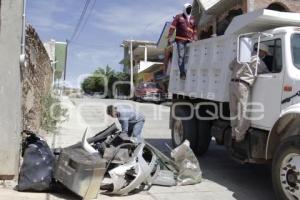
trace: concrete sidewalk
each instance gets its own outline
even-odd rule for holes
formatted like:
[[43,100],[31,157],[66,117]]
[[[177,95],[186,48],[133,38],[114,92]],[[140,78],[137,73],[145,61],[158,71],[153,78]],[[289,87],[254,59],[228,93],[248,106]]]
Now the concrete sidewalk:
[[[70,108],[70,119],[62,125],[57,134],[53,134],[45,136],[50,146],[54,147],[63,147],[74,144],[81,140],[84,130],[88,125],[90,128],[89,135],[93,135],[106,127],[116,120],[109,118],[105,120],[105,109],[103,109],[104,105],[119,102],[115,100],[79,99],[75,99],[71,101],[68,99],[64,99],[64,104]],[[153,186],[150,190],[141,192],[133,195],[121,197],[117,196],[113,197],[101,194],[100,194],[98,199],[105,200],[116,199],[133,200],[131,199],[142,200],[182,200],[197,200],[201,199],[206,200],[232,200],[237,199],[235,196],[233,191],[231,191],[224,186],[210,180],[204,179],[202,183],[195,185],[187,186],[163,187]],[[151,143],[163,151],[168,151],[164,144],[166,143],[170,144],[170,131],[168,127],[169,113],[164,111],[158,120],[153,115],[153,109],[158,109],[153,107],[159,105],[145,104],[141,104],[142,108],[142,112],[146,115],[146,122],[144,130],[144,137]],[[14,185],[13,183],[7,187],[0,186],[0,200],[5,200],[9,199],[16,200],[43,200],[72,199],[78,199],[74,194],[62,192],[62,194],[27,193],[22,193],[12,190]],[[237,198],[240,199],[254,199],[252,198]],[[202,166],[201,161],[199,166]],[[135,104],[137,103],[129,102]]]
[[[231,200],[236,199],[232,197],[233,193],[227,190],[226,188],[205,179],[201,184],[191,186],[165,187],[154,186],[148,191],[144,191],[137,194],[128,196],[120,197],[118,196],[112,197],[100,194],[99,195],[98,199],[103,200],[111,200],[115,199],[130,200],[159,200],[157,199],[166,200],[183,200],[192,199],[214,200],[218,200],[222,199],[227,200]],[[54,200],[71,199],[69,200],[80,199],[74,195],[70,193],[55,194],[41,193],[26,193],[14,191],[11,187],[4,188],[6,187],[1,186],[0,191],[0,200]]]

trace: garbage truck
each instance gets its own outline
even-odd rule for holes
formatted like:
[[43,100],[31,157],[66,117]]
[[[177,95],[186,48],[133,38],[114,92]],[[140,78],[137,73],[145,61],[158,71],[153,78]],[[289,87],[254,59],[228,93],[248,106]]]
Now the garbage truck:
[[[272,163],[272,178],[275,192],[278,199],[292,200],[300,199],[300,14],[295,13],[281,12],[263,9],[235,17],[227,29],[224,35],[210,38],[189,43],[186,55],[186,80],[180,80],[179,73],[176,45],[174,45],[172,63],[169,84],[169,89],[173,97],[171,109],[170,125],[173,145],[177,146],[188,139],[193,150],[198,156],[202,155],[207,151],[212,138],[220,145],[224,145],[234,159],[243,163]],[[229,84],[231,80],[231,72],[229,68],[230,63],[235,59],[242,64],[248,64],[253,54],[253,49],[262,43],[268,46],[272,60],[269,73],[257,75],[255,83],[251,88],[251,105],[249,111],[251,122],[251,126],[244,141],[237,143],[231,141],[231,127],[229,101]]]

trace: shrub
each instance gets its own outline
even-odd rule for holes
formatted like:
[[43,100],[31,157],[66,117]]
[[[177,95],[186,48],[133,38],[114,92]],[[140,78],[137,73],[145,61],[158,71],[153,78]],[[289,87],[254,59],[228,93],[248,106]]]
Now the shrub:
[[48,94],[47,96],[42,99],[42,113],[41,128],[46,131],[48,132],[52,132],[56,130],[57,129],[59,124],[60,124],[68,119],[68,110],[63,108],[62,108],[60,100],[56,97],[51,95],[52,94]]

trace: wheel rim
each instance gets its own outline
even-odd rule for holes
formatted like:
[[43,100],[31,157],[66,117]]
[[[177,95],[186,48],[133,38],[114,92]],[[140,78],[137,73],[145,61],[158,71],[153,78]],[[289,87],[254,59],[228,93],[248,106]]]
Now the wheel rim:
[[282,164],[280,170],[280,180],[282,189],[289,200],[300,200],[300,155],[296,153],[291,153],[287,155],[286,155],[282,162]]
[[183,141],[183,126],[181,121],[177,120],[176,120],[174,124],[174,140],[176,145],[180,145]]

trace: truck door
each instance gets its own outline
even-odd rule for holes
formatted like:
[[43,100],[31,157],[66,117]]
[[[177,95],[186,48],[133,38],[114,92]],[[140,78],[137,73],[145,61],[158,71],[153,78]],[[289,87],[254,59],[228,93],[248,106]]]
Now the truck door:
[[[251,104],[252,102],[251,123],[252,127],[258,128],[266,130],[270,130],[273,126],[277,119],[280,114],[281,109],[282,91],[284,75],[282,55],[283,55],[282,48],[282,43],[281,39],[275,39],[261,42],[269,47],[269,55],[264,58],[263,60],[269,69],[270,73],[263,74],[259,74],[253,86],[252,91],[252,97]],[[262,112],[261,112],[254,109],[264,108]],[[258,108],[258,103],[260,105]]]

